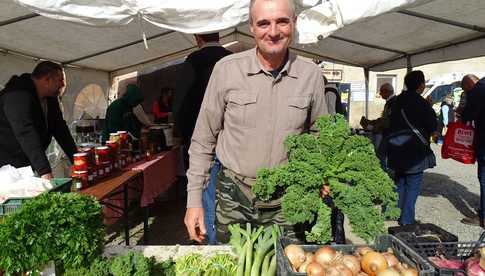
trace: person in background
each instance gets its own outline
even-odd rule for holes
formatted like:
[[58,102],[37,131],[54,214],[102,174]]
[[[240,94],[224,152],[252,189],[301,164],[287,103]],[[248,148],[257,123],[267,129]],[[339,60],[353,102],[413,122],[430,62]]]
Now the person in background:
[[446,134],[447,128],[449,123],[455,121],[455,113],[453,103],[453,99],[451,96],[447,96],[443,101],[441,104],[439,118],[438,136],[439,136],[437,143],[441,145],[443,143],[444,135]]
[[457,119],[460,120],[461,118],[461,114],[462,114],[466,104],[466,100],[468,92],[472,90],[477,82],[479,81],[479,79],[476,75],[470,74],[463,76],[461,83],[461,87],[463,91],[461,94],[460,99],[458,106],[455,111]]
[[377,155],[381,162],[382,167],[387,170],[386,161],[386,157],[385,148],[382,143],[386,138],[389,132],[391,112],[395,103],[397,98],[394,93],[394,87],[389,83],[385,83],[380,86],[379,92],[380,96],[386,101],[383,111],[380,118],[373,120],[369,120],[363,116],[360,122],[361,125],[365,130],[372,131],[375,137],[374,140],[374,146],[375,146]]
[[469,81],[467,88],[472,88],[466,91],[466,103],[462,113],[462,121],[466,123],[469,122],[474,122],[475,126],[475,149],[478,166],[478,178],[480,185],[480,205],[478,211],[478,215],[473,217],[466,217],[460,221],[465,224],[481,226],[483,229],[485,226],[485,78],[481,78],[475,85],[472,85],[473,79]]
[[63,150],[72,162],[74,153],[78,152],[77,148],[61,112],[58,97],[66,85],[65,74],[61,65],[48,61],[43,61],[36,66],[31,74],[26,73],[19,76],[13,76],[8,82],[0,93],[0,167],[9,164],[17,168],[30,165],[37,175],[45,179],[53,178],[52,170],[45,152],[54,137]]
[[159,99],[153,102],[152,107],[152,113],[154,116],[154,122],[158,124],[164,123],[168,123],[168,119],[170,114],[172,111],[172,105],[171,103],[173,91],[170,88],[166,87],[162,87]]
[[[190,73],[183,75],[184,79],[180,86],[186,88],[177,90],[176,95],[182,98],[175,114],[176,122],[182,136],[182,142],[184,146],[184,158],[186,170],[189,165],[189,158],[188,151],[196,123],[209,79],[216,63],[224,57],[233,53],[220,45],[219,40],[219,33],[210,33],[208,34],[196,34],[195,37],[199,49],[188,56],[185,62],[186,71]],[[204,190],[203,197],[203,205],[205,212],[205,219],[207,230],[207,242],[210,244],[216,244],[216,237],[214,224],[215,216],[215,180],[219,166],[219,162],[215,156],[209,180]]]
[[346,113],[343,105],[342,104],[340,93],[338,91],[335,87],[328,86],[328,82],[327,78],[323,75],[324,82],[325,88],[325,96],[329,114],[340,114],[346,116]]
[[[415,215],[415,204],[420,193],[420,189],[422,184],[424,170],[435,166],[435,160],[431,158],[432,152],[429,148],[429,143],[431,135],[437,130],[437,119],[434,111],[426,100],[421,95],[425,88],[425,78],[422,71],[411,71],[406,75],[404,80],[406,88],[400,95],[398,95],[390,116],[390,120],[389,135],[406,131],[412,136],[412,141],[416,141],[416,143],[409,143],[407,138],[402,142],[408,145],[404,152],[399,152],[399,155],[392,151],[387,151],[388,165],[395,173],[395,185],[399,196],[398,201],[398,206],[401,210],[401,215],[399,221],[400,225],[416,224]],[[411,131],[413,127],[418,133]],[[423,138],[418,139],[418,134]]]
[[102,134],[102,141],[103,143],[109,139],[110,133],[116,132],[122,130],[127,131],[135,137],[139,138],[142,124],[141,123],[134,114],[133,109],[141,104],[144,98],[139,88],[134,84],[128,84],[126,91],[122,96],[111,103],[106,111],[105,124]]
[[200,242],[204,240],[206,232],[202,199],[203,189],[209,177],[209,172],[216,154],[221,165],[216,182],[216,226],[218,242],[226,242],[229,236],[228,225],[236,223],[271,224],[286,225],[281,213],[281,208],[263,202],[255,208],[250,188],[255,179],[257,169],[275,167],[287,161],[287,154],[283,142],[288,135],[308,131],[305,127],[314,123],[317,118],[328,113],[324,92],[324,85],[320,68],[312,62],[301,58],[292,53],[288,49],[295,31],[296,18],[293,0],[252,0],[249,5],[250,29],[254,36],[256,47],[252,49],[225,57],[215,65],[206,90],[189,149],[190,165],[187,173],[188,185],[187,209],[184,221],[191,239]]

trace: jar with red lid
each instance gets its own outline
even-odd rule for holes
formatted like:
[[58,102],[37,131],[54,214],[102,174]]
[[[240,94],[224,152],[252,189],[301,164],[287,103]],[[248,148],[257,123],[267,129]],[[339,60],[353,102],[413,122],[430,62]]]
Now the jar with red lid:
[[96,164],[99,165],[104,165],[109,164],[111,159],[110,156],[110,148],[107,146],[98,146],[100,147],[96,147],[95,151],[96,155]]
[[87,153],[88,155],[87,159],[88,161],[88,167],[89,169],[94,167],[95,163],[95,151],[94,147],[88,146],[90,147],[83,147],[78,151],[82,153]]
[[80,153],[75,153],[73,156],[74,161],[73,166],[73,171],[88,171],[89,166],[88,165],[88,153],[82,152]]
[[106,147],[107,145],[110,149],[111,157],[113,159],[118,155],[119,151],[118,143],[115,141],[106,141]]

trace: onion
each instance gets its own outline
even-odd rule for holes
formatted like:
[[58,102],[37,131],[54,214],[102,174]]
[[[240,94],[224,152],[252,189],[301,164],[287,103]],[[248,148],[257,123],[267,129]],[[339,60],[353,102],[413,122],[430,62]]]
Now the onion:
[[472,276],[485,276],[485,271],[481,268],[480,263],[481,262],[480,259],[482,258],[476,258],[478,259],[474,259],[469,262],[468,265],[467,270],[466,268],[467,275]]
[[348,268],[348,267],[343,264],[340,264],[336,265],[336,267],[339,272],[339,275],[344,276],[354,276],[354,275],[353,271]]
[[342,263],[352,271],[353,275],[357,275],[361,270],[361,266],[359,261],[357,258],[357,257],[350,255],[344,255],[342,258]]
[[391,267],[388,268],[377,273],[377,276],[401,276],[401,274],[395,269]]
[[[442,257],[430,257],[429,260],[433,262],[436,266],[440,268],[457,269],[463,269],[465,264],[458,260],[449,260]],[[478,261],[480,259],[478,258],[474,258]]]
[[367,246],[361,246],[356,248],[355,253],[356,255],[361,257],[365,255],[367,253],[371,251],[375,251],[373,249]]
[[401,275],[404,276],[418,276],[418,271],[416,269],[412,268],[404,268],[400,270]]
[[315,261],[315,259],[314,254],[310,252],[306,252],[305,255],[305,262],[309,261],[309,259],[311,263],[311,261]]
[[371,276],[376,276],[378,272],[382,271],[388,268],[388,265],[385,257],[381,254],[377,252],[373,251],[369,252],[367,252],[363,257],[361,262],[362,270]]
[[285,254],[288,258],[294,270],[297,270],[300,266],[300,265],[304,263],[305,259],[305,253],[301,246],[295,244],[291,244],[287,246],[286,246],[284,250]]
[[326,276],[324,268],[319,263],[315,262],[311,262],[307,267],[306,272],[308,275],[309,276]]
[[358,272],[360,273],[356,276],[368,276],[368,274],[364,272],[360,271],[362,272]]
[[382,253],[382,254],[385,258],[389,267],[392,267],[398,264],[399,262],[399,261],[393,253],[389,252],[384,252],[386,253]]
[[315,258],[316,262],[317,262],[325,267],[326,266],[330,265],[335,259],[337,255],[337,253],[332,247],[328,246],[323,246],[315,252]]
[[314,261],[312,260],[307,258],[304,263],[300,265],[300,267],[296,270],[294,271],[297,271],[301,273],[306,273],[308,265]]

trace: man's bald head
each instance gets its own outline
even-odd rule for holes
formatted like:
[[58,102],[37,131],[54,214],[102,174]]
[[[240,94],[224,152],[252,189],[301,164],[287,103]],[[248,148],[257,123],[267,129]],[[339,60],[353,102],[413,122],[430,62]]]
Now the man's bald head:
[[379,90],[379,92],[382,98],[386,100],[392,95],[394,94],[394,90],[393,86],[389,83],[385,83],[383,84],[382,84]]
[[464,91],[467,92],[474,88],[475,84],[479,81],[479,79],[476,75],[470,74],[464,76],[461,82],[461,86]]

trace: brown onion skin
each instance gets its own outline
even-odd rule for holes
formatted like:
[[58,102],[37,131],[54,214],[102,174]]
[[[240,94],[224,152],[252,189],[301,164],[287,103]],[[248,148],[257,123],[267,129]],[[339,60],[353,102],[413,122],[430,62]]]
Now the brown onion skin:
[[389,267],[392,267],[398,264],[399,264],[399,260],[397,258],[393,253],[389,252],[384,252],[386,253],[382,253],[382,254],[385,258],[387,262]]
[[308,276],[326,276],[325,270],[323,266],[316,262],[311,262],[307,267],[306,272]]
[[295,271],[296,271],[305,260],[305,253],[301,246],[293,244],[289,244],[291,245],[286,246],[284,250],[285,254],[289,260],[291,265]]
[[401,276],[400,272],[395,269],[396,268],[388,267],[387,269],[383,270],[378,273],[377,272],[377,276]]
[[356,256],[350,255],[344,255],[342,258],[342,263],[348,268],[352,271],[353,275],[358,275],[361,270],[361,266],[360,262]]
[[314,255],[316,262],[317,262],[323,266],[326,266],[331,264],[334,260],[337,255],[337,252],[330,246],[323,246],[317,250]]
[[362,270],[366,273],[371,276],[376,276],[378,272],[382,271],[388,268],[387,260],[385,258],[382,254],[374,251],[370,251],[372,252],[368,252],[362,257],[361,264]]

